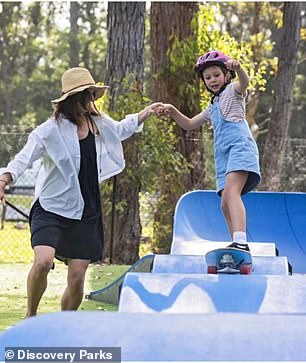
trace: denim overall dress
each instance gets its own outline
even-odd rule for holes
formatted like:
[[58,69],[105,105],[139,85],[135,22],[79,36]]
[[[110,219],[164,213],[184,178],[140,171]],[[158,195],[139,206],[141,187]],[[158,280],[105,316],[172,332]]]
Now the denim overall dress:
[[211,117],[214,133],[214,150],[216,177],[217,189],[218,196],[220,195],[225,186],[225,180],[227,173],[234,171],[245,171],[249,172],[248,178],[242,192],[244,194],[254,189],[259,183],[261,178],[260,173],[258,148],[249,128],[247,121],[244,119],[238,122],[226,121],[222,116],[218,98],[216,98],[211,108]]

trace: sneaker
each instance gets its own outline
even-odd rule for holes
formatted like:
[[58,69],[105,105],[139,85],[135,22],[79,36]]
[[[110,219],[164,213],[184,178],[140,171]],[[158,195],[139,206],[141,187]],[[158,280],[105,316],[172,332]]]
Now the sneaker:
[[244,243],[234,242],[229,245],[226,247],[235,248],[246,251],[250,251],[249,245],[246,243]]

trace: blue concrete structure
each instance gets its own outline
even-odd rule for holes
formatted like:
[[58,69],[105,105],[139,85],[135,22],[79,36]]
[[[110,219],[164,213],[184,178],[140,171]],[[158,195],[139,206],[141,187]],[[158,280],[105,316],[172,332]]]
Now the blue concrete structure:
[[97,347],[110,346],[122,348],[122,361],[126,362],[145,361],[177,361],[181,362],[216,361],[301,361],[306,361],[306,315],[286,314],[248,314],[228,313],[206,314],[159,314],[95,312],[66,312],[42,315],[23,322],[11,329],[0,335],[0,360],[3,360],[3,347],[18,346],[29,347],[33,346],[40,347]]
[[[127,273],[111,285],[89,295],[93,299],[101,298],[116,303],[120,294],[119,312],[68,312],[47,314],[26,320],[0,334],[0,360],[4,360],[4,347],[16,346],[35,347],[122,347],[122,362],[153,361],[207,362],[213,361],[306,361],[306,193],[269,193],[255,192],[243,197],[247,208],[248,229],[247,233],[254,262],[254,273],[250,275],[207,275],[204,254],[215,247],[226,246],[230,240],[220,208],[220,198],[212,191],[195,191],[186,194],[180,199],[175,211],[173,241],[170,255],[147,256],[131,267]],[[289,274],[288,259],[293,266],[293,275]]]
[[196,274],[163,274],[129,273],[126,277],[123,285],[119,305],[119,312],[172,313],[249,313],[264,314],[277,313],[306,314],[306,275],[296,274],[291,276],[257,275],[218,275]]
[[[201,274],[206,274],[207,268],[204,255],[156,255],[153,262],[152,273],[168,273]],[[258,275],[289,275],[288,264],[288,259],[284,256],[253,256],[253,274]]]
[[[243,196],[247,212],[247,237],[249,242],[274,242],[279,250],[280,255],[287,257],[293,268],[293,271],[299,273],[306,273],[306,193],[285,193],[263,192],[253,192]],[[179,241],[192,241],[201,239],[215,241],[229,241],[230,237],[220,207],[220,198],[216,195],[215,191],[203,191],[199,190],[190,192],[181,197],[177,204],[174,219],[173,245]]]

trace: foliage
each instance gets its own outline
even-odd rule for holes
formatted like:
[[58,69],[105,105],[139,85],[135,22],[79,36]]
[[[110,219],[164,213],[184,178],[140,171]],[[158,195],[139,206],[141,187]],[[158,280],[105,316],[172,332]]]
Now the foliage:
[[[233,58],[238,59],[242,64],[244,68],[249,75],[250,79],[249,89],[252,90],[256,88],[263,92],[267,83],[266,77],[268,72],[275,68],[277,59],[275,58],[270,59],[266,56],[273,50],[273,45],[262,32],[249,36],[248,40],[236,39],[226,31],[221,31],[219,27],[217,27],[217,18],[221,16],[219,4],[215,4],[210,7],[200,6],[199,15],[199,30],[198,34],[199,54],[202,54],[211,49],[216,49],[229,55]],[[202,101],[202,106],[205,107],[208,102],[207,96],[203,94]],[[255,55],[253,50],[256,44],[262,44],[256,47],[256,59],[254,59]]]
[[[134,142],[138,142],[139,152],[139,168],[137,169],[132,165],[126,165],[126,175],[141,184],[141,192],[148,193],[151,197],[147,211],[153,215],[158,208],[156,203],[158,192],[167,178],[167,183],[175,187],[180,188],[179,178],[186,172],[187,164],[183,159],[181,154],[176,151],[175,146],[177,142],[173,129],[173,125],[164,120],[161,120],[152,115],[149,120],[145,122],[143,132],[136,136]],[[141,91],[133,75],[130,74],[124,78],[120,85],[120,95],[116,98],[115,111],[110,114],[116,120],[120,120],[127,114],[138,112],[150,103],[150,99],[143,96]],[[111,206],[112,181],[107,181],[102,184],[102,198],[104,213],[110,214]],[[106,95],[97,102],[99,109],[108,113],[108,97]],[[116,210],[120,210],[127,201],[116,201]],[[160,175],[161,169],[165,167],[173,172],[166,175]]]
[[[209,104],[211,96],[205,89],[202,82],[194,75],[194,79],[190,79],[190,71],[195,65],[198,56],[212,49],[217,49],[241,61],[245,70],[250,76],[250,92],[265,91],[267,74],[275,67],[275,59],[270,59],[266,57],[271,52],[273,45],[262,32],[248,38],[248,40],[236,39],[230,34],[220,28],[220,20],[222,16],[219,3],[207,4],[200,5],[197,16],[193,20],[191,25],[196,36],[192,35],[183,41],[173,38],[172,48],[168,51],[171,62],[169,69],[165,68],[164,73],[170,84],[174,83],[177,96],[176,106],[184,113],[190,116],[200,112],[200,108],[204,109]],[[205,171],[205,185],[209,188],[214,188],[215,182],[213,152],[213,133],[210,125],[204,125],[203,130],[203,140],[205,161],[203,167]],[[161,170],[166,171],[162,175],[160,189],[167,187],[168,179],[172,180],[171,186],[179,193],[181,185],[180,180],[190,166],[183,158],[175,169],[172,164],[168,167],[162,164],[162,160],[158,159],[161,164]],[[158,193],[155,202],[155,211],[158,215],[157,221],[159,230],[164,229],[159,234],[159,238],[164,239],[165,246],[171,242],[171,226],[165,215],[171,213],[167,207],[168,200],[159,198]],[[177,146],[179,142],[179,136],[174,134],[170,122],[168,129],[173,138],[167,136],[173,148],[172,152],[177,152]],[[197,99],[198,88],[201,84],[201,102]],[[258,58],[253,57],[255,48],[257,52]],[[159,246],[164,244],[159,242]]]
[[[69,41],[68,37],[69,23],[69,3],[52,2],[48,3],[34,2],[30,3],[14,2],[2,2],[0,6],[0,18],[1,26],[0,35],[2,51],[0,55],[0,71],[7,76],[1,78],[0,87],[0,94],[2,101],[0,105],[0,124],[31,128],[45,120],[51,113],[50,100],[56,98],[60,92],[60,76],[69,66]],[[77,38],[80,44],[80,66],[85,66],[89,68],[96,79],[104,79],[104,63],[106,48],[105,28],[101,25],[105,19],[104,6],[96,2],[80,3],[79,26]]]
[[[69,65],[69,32],[70,28],[69,11],[69,2],[0,2],[0,9],[0,124],[1,128],[0,151],[1,166],[5,164],[25,142],[25,137],[13,134],[8,142],[7,133],[26,133],[49,116],[51,112],[50,100],[56,98],[60,92],[60,76]],[[194,108],[196,113],[208,105],[210,97],[197,77],[191,81],[187,79],[187,72],[195,63],[198,56],[208,50],[217,48],[239,59],[251,77],[250,91],[251,97],[256,91],[262,94],[259,110],[256,115],[257,119],[266,119],[270,108],[273,91],[273,75],[275,71],[276,61],[273,48],[275,35],[282,24],[282,3],[257,2],[207,2],[200,6],[198,15],[193,21],[192,26],[199,36],[180,42],[173,38],[173,45],[169,52],[171,66],[166,72],[172,83],[178,85],[177,100],[187,109]],[[139,146],[140,167],[136,170],[133,165],[127,165],[127,175],[140,182],[142,191],[150,195],[150,214],[171,213],[162,199],[157,204],[157,200],[163,188],[173,188],[179,194],[181,190],[181,179],[189,169],[189,165],[177,150],[178,138],[174,131],[174,126],[169,120],[160,120],[152,117],[146,123],[142,134],[134,137]],[[96,80],[104,79],[106,44],[106,15],[103,3],[91,2],[79,2],[78,32],[76,37],[80,46],[80,65],[90,68]],[[119,121],[125,114],[137,112],[150,102],[130,75],[120,86],[123,90],[122,95],[116,102],[115,112],[110,115]],[[305,62],[301,60],[295,86],[295,106],[290,136],[301,137],[305,134],[304,116],[305,112]],[[214,171],[212,137],[212,128],[208,125],[204,125],[203,140],[205,156],[205,184],[210,188],[214,188]],[[103,183],[105,209],[109,214],[111,207],[111,180]],[[254,15],[256,6],[260,6],[259,32],[254,31]],[[305,59],[305,29],[301,29],[302,41],[300,51],[300,59]],[[150,91],[149,76],[149,66],[146,70],[144,89]],[[163,224],[163,218],[160,214],[159,221],[160,228],[165,228],[165,233],[169,233],[171,227]],[[198,86],[201,85],[201,100],[200,105],[195,95]],[[108,110],[107,99],[103,99],[100,106],[104,110]],[[116,206],[120,210],[127,201],[120,201]],[[267,80],[269,88],[266,92]],[[167,170],[167,174],[160,171]]]
[[[275,69],[276,63],[276,58],[267,58],[272,51],[273,45],[264,32],[249,37],[247,40],[237,39],[219,26],[223,15],[220,8],[225,9],[218,3],[200,5],[197,17],[193,22],[192,26],[197,29],[197,39],[190,37],[187,41],[181,42],[175,39],[172,49],[169,50],[171,61],[170,76],[174,79],[180,79],[180,86],[177,93],[183,98],[185,104],[189,102],[194,109],[199,109],[198,105],[191,103],[195,100],[196,82],[201,83],[201,98],[200,103],[202,110],[209,104],[211,96],[206,90],[202,82],[195,75],[194,82],[183,82],[187,67],[194,66],[198,57],[209,50],[217,49],[241,61],[246,71],[250,77],[250,84],[249,89],[251,93],[257,90],[264,92],[267,81],[267,76]],[[209,125],[205,125],[203,133],[206,163],[206,184],[211,187],[213,186],[214,174],[212,135],[212,130]],[[244,7],[244,12],[249,7]],[[279,19],[278,13],[275,19]],[[254,52],[255,48],[257,52],[255,56]],[[233,5],[235,8],[240,5]]]

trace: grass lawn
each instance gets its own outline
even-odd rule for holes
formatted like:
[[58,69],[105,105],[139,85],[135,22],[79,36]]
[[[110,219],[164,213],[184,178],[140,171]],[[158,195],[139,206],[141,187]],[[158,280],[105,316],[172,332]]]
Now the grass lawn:
[[[26,282],[27,274],[30,268],[31,264],[0,264],[1,287],[0,298],[0,332],[21,321],[24,317],[26,309]],[[55,269],[49,273],[48,286],[40,305],[39,314],[58,311],[60,310],[60,299],[65,287],[67,267],[62,263],[58,262]],[[113,281],[128,269],[129,266],[107,265],[100,265],[96,264],[89,267],[85,284],[85,294],[95,290],[99,289]],[[83,301],[79,310],[116,310],[117,306],[91,301]]]
[[[0,332],[24,319],[26,308],[26,283],[27,275],[33,259],[33,252],[30,245],[30,232],[28,223],[24,223],[18,224],[12,221],[5,221],[4,229],[0,229],[0,274],[1,278],[0,303]],[[60,310],[60,300],[66,284],[66,276],[67,268],[63,263],[57,262],[55,270],[49,272],[48,287],[39,306],[39,314],[58,311]],[[102,265],[96,264],[89,267],[86,277],[85,286],[85,294],[99,289],[107,285],[125,272],[129,266],[107,265]],[[79,310],[116,310],[117,306],[90,301],[83,301]],[[151,245],[147,243],[143,243],[140,247],[140,257],[152,252],[151,251]],[[11,196],[7,199],[18,206],[25,206],[24,201],[20,196]],[[145,236],[151,236],[151,227],[145,223],[145,227],[143,230]],[[30,206],[31,199],[27,197],[27,207]]]

